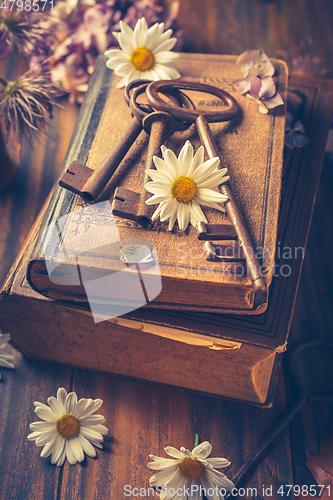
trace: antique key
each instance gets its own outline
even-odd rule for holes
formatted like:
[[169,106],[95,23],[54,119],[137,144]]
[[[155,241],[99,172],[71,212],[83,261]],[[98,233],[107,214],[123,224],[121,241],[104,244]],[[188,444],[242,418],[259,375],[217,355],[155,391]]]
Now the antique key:
[[[209,85],[193,82],[164,80],[151,83],[147,88],[146,93],[148,100],[154,109],[171,113],[178,119],[195,122],[199,136],[207,152],[209,158],[219,157],[216,145],[209,127],[208,122],[218,122],[230,120],[238,114],[239,110],[239,106],[233,97],[221,89]],[[260,272],[260,265],[253,245],[245,224],[244,220],[230,186],[229,183],[224,183],[219,188],[221,193],[229,198],[225,205],[227,213],[231,220],[237,232],[237,243],[242,249],[247,262],[249,275],[252,282],[253,288],[257,295],[256,300],[257,303],[262,303],[265,299],[267,291],[267,285]],[[159,93],[169,88],[186,90],[199,91],[214,95],[220,98],[227,106],[225,110],[221,111],[203,111],[195,109],[189,110],[185,110],[166,102],[160,97]],[[222,259],[222,256],[217,256],[216,247],[210,242],[206,240],[205,247],[208,260]],[[226,226],[222,225],[215,225],[215,230],[220,229],[215,234],[211,234],[209,239],[226,239],[224,232]],[[197,229],[202,240],[203,233],[206,232],[203,225],[198,225]]]
[[[127,219],[132,220],[143,226],[147,226],[151,221],[151,216],[155,208],[144,203],[152,195],[144,189],[144,187],[149,178],[145,171],[154,167],[153,156],[158,156],[160,153],[160,149],[166,138],[170,136],[177,130],[183,130],[189,127],[191,123],[185,122],[177,122],[170,113],[160,112],[147,113],[143,111],[142,106],[138,104],[137,99],[139,95],[145,92],[147,85],[142,85],[134,90],[131,97],[130,104],[132,112],[137,118],[142,120],[142,124],[144,129],[150,137],[149,140],[145,166],[145,170],[143,175],[141,189],[139,193],[119,187],[116,189],[112,206],[112,210],[114,215]],[[179,91],[174,95],[180,104],[189,108],[194,106],[191,100],[184,94]]]
[[[124,133],[111,149],[103,161],[96,169],[92,169],[74,160],[67,170],[62,176],[59,181],[59,185],[81,196],[84,201],[90,202],[94,202],[109,181],[119,165],[142,130],[142,117],[135,116],[127,127]],[[124,97],[127,104],[130,105],[130,95],[132,90],[141,85],[146,85],[152,82],[149,80],[135,80],[125,87]],[[176,105],[178,102],[175,96],[181,92],[170,90],[170,98]],[[141,105],[141,111],[147,113],[153,112],[151,107],[146,104]]]
[[67,170],[62,176],[59,181],[59,185],[81,196],[85,202],[93,202],[100,194],[135,141],[142,130],[142,122],[135,116],[126,129],[124,133],[113,146],[102,163],[97,166],[94,170],[74,160]]

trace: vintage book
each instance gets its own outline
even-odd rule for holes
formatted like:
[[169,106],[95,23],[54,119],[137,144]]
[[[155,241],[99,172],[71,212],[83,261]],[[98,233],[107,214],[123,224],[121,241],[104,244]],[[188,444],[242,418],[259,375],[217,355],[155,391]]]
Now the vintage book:
[[[203,245],[192,226],[182,233],[177,227],[172,233],[167,230],[168,223],[156,221],[144,229],[134,222],[115,217],[116,225],[110,224],[110,208],[108,203],[87,205],[76,195],[57,186],[50,202],[29,267],[28,275],[31,286],[37,291],[49,297],[85,302],[94,300],[96,310],[101,309],[108,303],[124,312],[146,304],[146,308],[171,309],[212,312],[229,312],[248,314],[260,314],[267,308],[267,296],[258,301],[245,265],[237,260],[237,254],[234,262],[207,262],[203,254]],[[191,54],[181,54],[177,64],[184,80],[197,81],[217,86],[233,95],[241,107],[241,115],[229,122],[210,124],[219,148],[222,165],[228,168],[232,188],[244,217],[268,287],[271,283],[274,271],[277,225],[280,199],[285,112],[285,106],[280,106],[267,115],[259,113],[257,103],[238,94],[234,89],[236,81],[242,78],[242,73],[235,63],[235,56]],[[64,165],[64,172],[74,159],[93,169],[103,161],[110,148],[122,134],[132,117],[123,97],[123,90],[115,87],[118,80],[105,66],[103,56],[98,63]],[[111,200],[116,186],[121,186],[138,193],[143,175],[148,136],[142,132],[97,202]],[[137,271],[129,268],[121,260],[120,246],[132,243],[142,242],[156,252],[153,264],[140,268],[144,281],[154,281],[153,291],[149,293],[147,302],[131,284]],[[165,144],[178,153],[188,138],[197,149],[200,143],[194,125],[187,130],[174,134]],[[213,96],[192,91],[190,95],[196,106],[202,109],[220,109],[222,101]],[[285,101],[287,88],[287,68],[284,62],[274,60],[277,87]],[[231,223],[227,216],[213,209],[203,208],[210,223]],[[115,277],[106,290],[101,284],[110,273]],[[233,241],[225,241],[224,247],[233,252]],[[156,275],[161,275],[160,285]]]
[[266,407],[272,404],[282,353],[286,347],[303,259],[320,173],[332,110],[332,90],[330,81],[292,76],[288,92],[290,108],[303,123],[310,143],[305,148],[286,150],[276,260],[268,307],[264,314],[248,316],[140,309],[124,316],[95,324],[87,304],[71,300],[51,299],[38,293],[29,286],[26,275],[30,256],[49,205],[48,201],[35,224],[3,287],[0,298],[0,329],[11,333],[13,346],[26,355],[112,373],[242,401]]

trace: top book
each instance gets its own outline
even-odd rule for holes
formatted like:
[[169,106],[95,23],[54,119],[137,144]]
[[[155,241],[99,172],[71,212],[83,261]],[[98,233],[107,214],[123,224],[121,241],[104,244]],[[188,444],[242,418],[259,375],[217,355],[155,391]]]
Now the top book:
[[[244,264],[240,262],[207,262],[203,254],[203,245],[192,225],[182,233],[176,225],[172,232],[168,232],[168,223],[157,221],[144,228],[133,222],[111,215],[110,206],[115,188],[119,186],[138,192],[143,174],[148,140],[147,134],[142,132],[94,205],[88,205],[77,196],[60,187],[56,188],[45,217],[28,269],[28,279],[34,289],[49,297],[87,303],[89,294],[96,303],[110,302],[125,312],[141,306],[152,308],[245,314],[260,314],[266,309],[268,297],[258,302]],[[259,113],[257,103],[238,94],[235,90],[235,82],[243,78],[234,56],[194,54],[181,54],[176,64],[184,80],[204,83],[222,88],[236,99],[241,109],[241,115],[229,122],[209,124],[217,144],[222,167],[227,167],[231,187],[242,213],[269,289],[273,274],[281,184],[285,118],[285,106],[280,106],[266,115]],[[76,126],[64,166],[64,172],[75,159],[93,169],[102,162],[115,142],[120,138],[132,118],[123,96],[123,90],[115,88],[118,78],[105,67],[105,58],[101,57],[98,62]],[[196,150],[200,142],[195,126],[175,134],[164,143],[178,155],[186,140],[190,140]],[[147,246],[151,253],[150,258],[136,266],[128,265],[122,257],[124,248],[137,243]],[[211,110],[224,104],[216,97],[197,92],[186,92],[197,108]],[[284,62],[273,60],[276,86],[285,103],[287,90],[287,68]],[[209,224],[231,224],[228,216],[211,208],[203,207]],[[147,286],[141,302],[131,285],[137,272],[144,284],[153,283],[153,293],[149,293]],[[101,280],[111,275],[120,279],[111,279],[106,291],[100,287]],[[233,241],[223,243],[227,249],[233,249]]]

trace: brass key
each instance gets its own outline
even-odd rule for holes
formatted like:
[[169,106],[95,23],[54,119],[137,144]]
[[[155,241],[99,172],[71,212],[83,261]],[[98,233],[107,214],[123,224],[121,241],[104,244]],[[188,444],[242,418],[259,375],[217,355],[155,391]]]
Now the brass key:
[[[147,226],[151,221],[151,217],[155,208],[146,204],[146,200],[152,195],[143,188],[149,179],[146,170],[155,168],[153,160],[153,156],[159,156],[161,153],[161,147],[164,143],[166,138],[170,136],[177,130],[183,130],[189,127],[190,123],[182,121],[178,123],[170,113],[160,112],[154,112],[147,114],[142,110],[142,106],[138,104],[137,99],[139,95],[145,92],[147,85],[143,85],[134,90],[131,97],[130,104],[133,115],[142,120],[143,129],[150,135],[145,165],[145,170],[143,175],[141,189],[139,193],[119,187],[116,189],[112,206],[112,211],[114,215],[127,219],[132,220],[143,226]],[[194,106],[191,100],[184,94],[179,91],[171,96],[180,104],[189,108]]]
[[[121,162],[139,135],[143,128],[142,121],[143,116],[135,116],[128,126],[123,134],[114,145],[109,152],[103,162],[94,169],[92,169],[77,161],[73,161],[67,170],[62,176],[59,181],[59,185],[81,196],[84,201],[89,202],[95,201],[111,178]],[[127,104],[130,105],[130,96],[132,90],[142,85],[146,85],[152,82],[149,80],[135,80],[125,87],[124,97]],[[148,104],[140,105],[141,113],[151,113],[153,110]],[[171,98],[172,102],[179,103],[174,96],[178,93],[170,90]]]
[[[157,110],[171,113],[176,119],[195,122],[199,136],[207,152],[209,158],[219,157],[218,151],[213,137],[209,127],[208,122],[218,122],[230,120],[238,114],[239,110],[239,106],[233,97],[221,89],[208,85],[192,82],[187,82],[179,80],[170,81],[165,80],[152,83],[147,87],[146,94],[149,102],[153,108]],[[256,253],[245,223],[229,183],[224,183],[219,188],[221,193],[229,198],[225,205],[227,213],[233,224],[237,233],[237,243],[244,253],[247,263],[250,278],[252,282],[254,291],[256,292],[256,304],[265,302],[267,291],[267,285],[260,272],[260,264],[257,258]],[[226,105],[226,109],[221,111],[203,111],[195,109],[189,110],[182,109],[163,100],[158,92],[164,92],[168,89],[178,89],[204,92],[219,97]],[[207,253],[207,260],[215,260],[216,254],[214,245],[206,241],[205,246]],[[223,225],[219,225],[221,229],[220,234],[211,235],[210,239],[222,239],[217,236],[223,234]]]
[[[95,201],[111,178],[119,165],[142,130],[142,120],[134,117],[119,140],[113,146],[102,163],[94,169],[92,169],[77,161],[73,161],[67,170],[62,176],[59,181],[59,185],[81,196],[84,201],[91,202]],[[136,80],[129,83],[125,89],[124,96],[126,102],[129,106],[131,91],[140,85],[151,83],[151,80]],[[152,108],[148,105],[144,105],[143,108],[147,113],[152,112]]]

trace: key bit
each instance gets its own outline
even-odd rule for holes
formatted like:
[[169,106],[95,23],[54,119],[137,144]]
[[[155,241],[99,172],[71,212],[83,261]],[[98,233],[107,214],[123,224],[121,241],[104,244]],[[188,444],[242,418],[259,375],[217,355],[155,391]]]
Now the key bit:
[[233,225],[221,224],[211,224],[207,223],[199,222],[195,228],[198,234],[198,240],[204,241],[221,240],[238,240],[238,235],[236,230]]
[[206,259],[208,261],[214,262],[215,261],[237,262],[246,260],[246,256],[242,248],[236,243],[232,245],[225,246],[221,245],[214,245],[211,241],[206,241],[203,246]]
[[103,162],[94,169],[92,169],[76,161],[74,161],[63,175],[59,181],[59,185],[81,196],[86,202],[93,202],[100,194],[140,133],[142,129],[142,122],[135,116],[126,129],[124,133],[109,152]]

